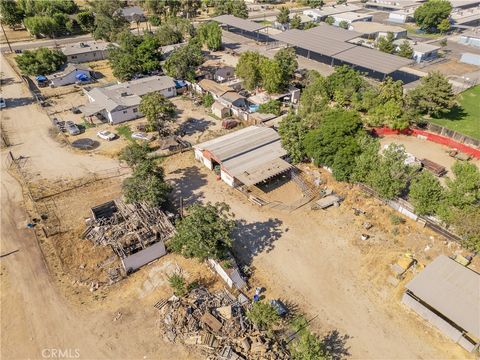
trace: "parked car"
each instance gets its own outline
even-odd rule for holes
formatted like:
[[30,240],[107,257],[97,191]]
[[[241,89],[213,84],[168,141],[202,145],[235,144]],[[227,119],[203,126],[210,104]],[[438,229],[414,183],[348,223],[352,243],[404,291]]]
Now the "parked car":
[[65,121],[62,121],[57,118],[53,118],[52,121],[53,125],[60,131],[62,132],[66,132],[67,131],[65,125]]
[[153,139],[146,134],[147,133],[140,132],[136,132],[131,135],[131,137],[134,139],[140,140],[144,141],[149,142]]
[[66,124],[66,128],[67,132],[71,135],[76,135],[80,134],[80,130],[76,124],[71,121],[67,121]]
[[7,104],[6,106],[6,100],[4,98],[0,98],[0,109],[6,108]]
[[77,107],[72,107],[71,110],[73,114],[80,114],[81,112],[81,110]]
[[110,141],[115,139],[117,135],[107,130],[102,130],[104,131],[99,131],[97,134],[98,137],[104,140]]

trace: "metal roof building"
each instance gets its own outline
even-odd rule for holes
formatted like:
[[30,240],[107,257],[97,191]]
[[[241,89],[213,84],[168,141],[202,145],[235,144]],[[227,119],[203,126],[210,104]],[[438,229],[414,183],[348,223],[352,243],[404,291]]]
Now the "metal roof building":
[[241,35],[250,35],[254,37],[258,40],[260,35],[259,31],[269,26],[264,25],[252,21],[236,17],[232,15],[220,15],[211,19],[227,26],[227,30],[231,30],[228,28],[231,27],[240,30]]
[[281,145],[280,137],[276,131],[270,128],[257,126],[251,126],[226,135],[194,146],[196,159],[200,161],[212,171],[216,165],[220,166],[221,178],[228,184],[233,187],[241,185],[251,186],[266,180],[282,173],[292,168],[292,165],[281,158],[288,155]]
[[374,50],[346,42],[362,35],[356,32],[342,29],[325,24],[319,26],[308,30],[291,30],[275,35],[270,35],[274,39],[288,44],[296,48],[298,54],[314,60],[320,61],[332,65],[338,65],[347,64],[375,78],[382,79],[402,68],[412,63],[412,60]]
[[472,351],[479,346],[480,336],[480,274],[441,254],[418,275],[405,286],[407,290],[403,297],[402,302],[438,328],[444,334],[466,349]]

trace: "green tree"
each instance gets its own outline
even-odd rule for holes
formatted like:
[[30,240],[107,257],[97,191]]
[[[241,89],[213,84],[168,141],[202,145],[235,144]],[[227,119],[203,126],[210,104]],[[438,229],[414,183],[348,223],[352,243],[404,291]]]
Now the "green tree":
[[422,171],[419,176],[414,177],[409,188],[409,199],[414,207],[417,214],[422,215],[435,215],[444,196],[444,189],[436,177],[428,171]]
[[47,75],[59,70],[66,60],[66,56],[59,50],[53,50],[42,47],[35,50],[25,50],[21,55],[17,55],[15,58],[19,68],[23,74],[32,76],[39,75]]
[[220,27],[217,22],[207,22],[209,23],[204,23],[198,27],[198,35],[200,36],[201,42],[207,46],[210,51],[215,51],[219,50],[222,46],[222,32]]
[[242,53],[236,66],[235,71],[237,76],[243,80],[243,86],[248,90],[252,90],[260,86],[262,79],[261,75],[260,64],[265,57],[260,55],[258,52],[248,51]]
[[216,101],[210,93],[207,93],[203,96],[202,101],[203,105],[207,108],[210,108],[213,104]]
[[95,17],[93,13],[89,10],[77,13],[77,20],[79,24],[79,25],[83,31],[90,32],[94,30],[95,22]]
[[387,199],[392,199],[400,195],[402,191],[407,187],[408,180],[416,168],[405,164],[407,156],[403,146],[392,143],[383,152],[379,159],[377,165],[367,178],[367,184],[373,187],[379,194],[381,196]]
[[480,172],[475,165],[470,163],[457,161],[454,164],[451,169],[454,176],[454,179],[447,178],[446,182],[447,190],[442,217],[448,222],[449,208],[455,207],[461,209],[465,208],[472,205],[477,205],[480,201]]
[[299,114],[302,116],[307,116],[308,114],[321,112],[325,109],[329,101],[328,85],[328,81],[316,71],[310,71],[307,76],[307,84],[302,93],[300,99]]
[[226,203],[220,203],[203,205],[199,203],[195,203],[187,209],[188,215],[177,222],[177,233],[172,237],[167,245],[174,251],[179,253],[189,258],[195,257],[201,260],[212,258],[220,260],[226,256],[227,252],[231,249],[232,239],[232,231],[235,226],[235,222],[232,218],[234,215],[229,213],[230,208]]
[[163,169],[155,165],[154,161],[150,159],[146,159],[135,166],[132,176],[124,180],[122,186],[123,194],[127,203],[145,202],[150,206],[159,206],[165,202],[172,188],[164,180],[164,176]]
[[166,23],[161,25],[160,26],[156,31],[155,34],[159,41],[161,45],[162,46],[163,46],[180,43],[183,39],[182,33],[172,25]]
[[277,23],[284,25],[289,23],[290,21],[290,16],[289,18],[290,13],[289,9],[287,7],[283,6],[281,7],[280,8],[278,15],[277,13],[276,19]]
[[167,6],[166,1],[152,0],[144,0],[142,5],[146,12],[150,15],[161,17],[165,16],[167,11]]
[[317,165],[323,165],[332,168],[334,177],[338,180],[347,180],[355,167],[355,156],[362,153],[358,143],[358,138],[365,135],[360,118],[356,112],[339,109],[329,109],[324,114],[318,129],[312,130],[306,134],[304,141],[304,145],[306,153],[314,162]]
[[409,42],[406,40],[404,40],[400,45],[398,49],[397,54],[402,57],[410,59],[413,57],[413,49]]
[[349,26],[349,23],[347,21],[343,20],[344,21],[340,21],[340,23],[338,25],[340,28],[348,30]]
[[379,50],[383,52],[391,54],[394,53],[395,49],[394,40],[394,35],[392,32],[388,32],[386,38],[385,36],[381,36],[377,41],[376,45]]
[[359,145],[363,152],[355,158],[355,165],[351,175],[351,180],[354,182],[367,183],[370,175],[375,169],[380,159],[380,144],[378,140],[371,137],[365,137],[359,138]]
[[268,114],[273,114],[277,116],[279,116],[281,112],[281,102],[277,100],[270,100],[265,103],[259,105],[258,111],[259,113]]
[[318,339],[318,337],[307,329],[300,333],[298,337],[289,346],[292,358],[292,360],[327,360],[332,358],[327,354],[324,344]]
[[158,92],[154,92],[143,96],[140,103],[139,110],[144,114],[147,119],[148,123],[148,130],[151,131],[157,130],[161,135],[166,131],[166,126],[168,122],[173,121],[176,112],[176,108],[174,104]]
[[230,14],[240,18],[247,19],[248,17],[248,9],[244,0],[214,0],[215,15]]
[[2,0],[0,3],[0,14],[2,23],[12,28],[22,23],[22,21],[25,15],[21,8],[20,8],[15,0]]
[[263,58],[260,63],[260,74],[262,85],[265,90],[270,93],[277,93],[281,91],[283,83],[282,75],[282,71],[280,67],[279,63],[274,60],[271,60],[267,58]]
[[318,24],[313,21],[311,21],[307,22],[303,27],[303,30],[307,30],[318,26]]
[[43,36],[52,37],[62,34],[62,30],[64,30],[64,24],[58,22],[54,17],[45,15],[38,15],[25,18],[23,22],[28,31],[34,36],[37,37]]
[[443,20],[448,19],[452,9],[452,6],[449,1],[445,0],[429,0],[417,8],[414,13],[414,19],[417,25],[422,29],[431,32],[436,31]]
[[302,161],[305,157],[305,150],[303,144],[305,136],[308,130],[303,122],[301,117],[293,113],[289,113],[286,117],[281,120],[279,127],[279,133],[281,138],[282,146],[287,152],[289,156],[294,163],[298,163]]
[[142,74],[148,74],[153,71],[161,69],[161,60],[162,56],[160,48],[161,44],[156,36],[149,34],[141,36],[137,36],[129,32],[124,32],[118,36],[118,46],[109,46],[108,58],[113,71],[114,76],[121,80],[131,80],[135,75]]
[[421,79],[421,84],[416,88],[410,91],[408,95],[409,106],[416,109],[421,113],[437,117],[450,111],[455,104],[454,96],[451,85],[446,77],[439,72],[433,71]]
[[281,49],[275,54],[274,59],[278,64],[280,68],[281,74],[282,83],[280,85],[281,89],[287,89],[289,84],[292,79],[294,74],[298,67],[298,64],[296,56],[295,49],[290,47]]
[[203,63],[204,59],[201,49],[201,44],[193,39],[185,46],[175,49],[165,62],[164,67],[165,72],[170,76],[177,79],[186,79],[192,81],[195,77],[195,69]]
[[93,13],[95,14],[94,29],[92,34],[95,39],[102,39],[108,41],[112,41],[116,40],[116,36],[129,28],[129,23],[122,15],[120,10],[123,6],[123,2],[120,0],[111,0],[107,1],[101,0],[92,0],[90,3]]
[[452,213],[450,216],[450,222],[453,226],[456,234],[463,238],[462,245],[469,250],[479,252],[480,250],[480,205],[469,206],[461,210],[457,208],[452,209]]
[[247,313],[247,318],[261,330],[269,330],[279,322],[280,318],[276,310],[273,306],[268,303],[259,301],[253,303],[251,309]]
[[301,29],[302,25],[302,21],[300,15],[296,14],[292,17],[292,18],[290,22],[290,29]]
[[134,167],[143,161],[147,158],[147,154],[150,152],[150,148],[148,144],[144,143],[140,144],[135,141],[132,142],[120,151],[119,159],[125,161],[130,167]]
[[324,5],[324,1],[322,0],[302,0],[302,4],[309,7],[314,8],[320,8]]
[[330,99],[334,101],[339,105],[348,108],[358,95],[364,92],[369,86],[365,79],[360,74],[360,73],[349,66],[343,65],[335,68],[335,72],[330,75],[326,78],[327,82],[326,86]]
[[177,273],[177,272],[167,276],[170,287],[174,290],[174,294],[177,296],[184,296],[186,295],[188,291],[185,277],[180,273]]
[[329,25],[333,25],[335,23],[335,19],[331,16],[327,16],[324,21]]
[[438,25],[437,28],[442,34],[445,33],[450,30],[451,26],[450,21],[448,18],[444,18]]

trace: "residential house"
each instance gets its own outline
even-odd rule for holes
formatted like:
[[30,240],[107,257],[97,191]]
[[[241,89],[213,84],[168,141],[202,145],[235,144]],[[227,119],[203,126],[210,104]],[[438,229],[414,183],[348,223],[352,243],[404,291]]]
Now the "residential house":
[[235,68],[234,68],[230,66],[225,66],[217,69],[214,74],[213,78],[216,82],[223,83],[228,81],[234,78],[235,76]]
[[55,87],[69,85],[77,83],[87,83],[91,81],[92,75],[92,69],[86,66],[78,64],[67,64],[63,71],[52,74],[47,77],[50,81],[50,86]]
[[362,34],[362,38],[374,40],[382,36],[386,37],[389,33],[393,33],[394,39],[407,38],[407,30],[399,26],[394,26],[376,22],[355,22],[350,25],[349,30],[352,30]]
[[223,119],[229,116],[230,116],[231,112],[229,107],[217,101],[216,101],[212,104],[211,108],[212,114],[221,119]]
[[137,6],[133,6],[129,7],[126,7],[121,9],[121,14],[127,21],[132,22],[141,21],[145,21],[146,19],[144,10],[141,7]]
[[86,42],[81,42],[67,45],[60,49],[67,58],[67,62],[74,63],[79,63],[88,62],[106,59],[108,54],[107,48],[108,50],[109,42],[99,41],[90,41]]
[[350,12],[346,12],[344,13],[336,14],[332,16],[334,20],[334,25],[338,26],[342,23],[345,22],[349,24],[350,26],[352,23],[359,22],[369,22],[373,20],[373,15],[361,13]]
[[357,5],[351,4],[341,4],[343,5],[325,6],[320,9],[310,9],[303,11],[303,14],[311,18],[313,21],[318,22],[322,21],[329,16],[333,16],[339,14],[347,12],[353,12],[361,9],[361,7]]
[[143,116],[139,109],[141,97],[153,92],[160,92],[164,97],[168,98],[176,96],[176,85],[173,78],[166,76],[152,76],[105,87],[96,87],[86,92],[89,103],[79,109],[87,116],[100,115],[112,124],[116,124],[134,119]]

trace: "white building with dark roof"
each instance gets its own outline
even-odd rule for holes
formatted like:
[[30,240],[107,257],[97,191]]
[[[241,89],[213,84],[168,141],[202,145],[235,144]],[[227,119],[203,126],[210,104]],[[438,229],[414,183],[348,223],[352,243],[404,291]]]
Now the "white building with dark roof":
[[69,85],[74,84],[78,82],[82,83],[87,83],[91,81],[91,77],[92,69],[86,66],[78,64],[69,64],[61,71],[47,76],[50,81],[51,86],[55,87]]
[[426,43],[403,39],[399,39],[394,41],[394,43],[398,48],[403,42],[407,41],[413,49],[413,54],[412,58],[418,63],[425,61],[430,61],[436,59],[438,56],[438,51],[442,48],[439,46]]
[[158,92],[167,98],[176,96],[176,87],[173,78],[166,76],[151,76],[105,87],[96,87],[86,92],[89,103],[82,107],[80,109],[85,116],[91,116],[99,114],[109,121],[112,125],[142,117],[143,115],[139,110],[139,106],[141,101],[141,97],[153,92]]
[[67,62],[74,63],[78,63],[96,61],[106,59],[108,53],[107,49],[110,44],[108,42],[100,41],[87,41],[67,45],[61,48],[62,53],[67,56]]

